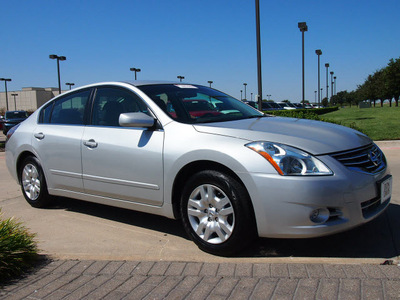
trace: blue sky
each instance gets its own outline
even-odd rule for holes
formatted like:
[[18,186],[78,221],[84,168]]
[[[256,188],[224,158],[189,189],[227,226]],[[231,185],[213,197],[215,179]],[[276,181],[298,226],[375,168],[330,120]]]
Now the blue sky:
[[[154,80],[176,80],[177,75],[184,75],[187,82],[207,85],[208,80],[214,80],[213,87],[239,98],[243,83],[247,83],[247,98],[257,93],[256,42],[255,27],[255,0],[151,0],[43,1],[0,0],[1,13],[0,24],[0,77],[13,78],[8,85],[8,90],[18,90],[24,87],[57,87],[57,75],[56,62],[49,59],[49,54],[65,55],[68,60],[60,62],[62,89],[67,89],[64,83],[73,82],[78,86],[101,81],[118,80],[132,80],[134,75],[128,68],[134,67],[143,69],[138,75],[139,79]],[[305,32],[305,73],[306,99],[314,101],[314,92],[317,88],[317,62],[316,49],[321,49],[321,87],[326,88],[326,74],[325,63],[330,63],[329,71],[334,71],[337,78],[337,91],[355,89],[367,76],[388,63],[389,59],[400,57],[399,0],[364,1],[354,0],[319,1],[309,0],[300,1],[290,0],[272,1],[260,0],[263,86],[263,99],[269,93],[275,101],[288,99],[295,103],[301,100],[302,87],[301,76],[301,34],[297,26],[298,22],[307,22],[309,32]],[[4,87],[0,85],[0,91],[4,91]]]

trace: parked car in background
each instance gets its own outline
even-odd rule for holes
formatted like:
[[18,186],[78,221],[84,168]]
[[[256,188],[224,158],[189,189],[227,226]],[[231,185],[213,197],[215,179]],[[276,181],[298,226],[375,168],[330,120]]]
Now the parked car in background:
[[[392,180],[384,154],[366,135],[352,129],[334,124],[309,120],[277,117],[267,115],[222,92],[204,86],[191,84],[135,81],[134,83],[110,82],[89,85],[61,94],[39,108],[26,120],[10,129],[6,143],[6,162],[9,172],[21,186],[22,194],[32,207],[43,207],[52,202],[52,196],[62,196],[156,214],[181,220],[186,233],[202,250],[219,255],[232,255],[251,243],[255,237],[305,238],[323,236],[347,230],[371,221],[383,212],[390,204]],[[219,102],[236,113],[219,113],[212,104]]]
[[251,106],[252,107],[257,109],[258,107],[258,103],[255,101],[244,101],[244,103]]
[[2,120],[2,129],[5,136],[9,130],[14,126],[25,120],[28,116],[28,113],[25,111],[22,110],[18,111],[6,111],[5,114],[4,118]]
[[303,109],[303,105],[300,103],[293,103],[294,106],[298,109]]
[[298,107],[293,103],[289,102],[285,103],[290,107],[295,108],[293,109],[298,109]]
[[264,102],[262,103],[263,107],[263,110],[282,110],[283,108],[281,106],[274,102]]
[[[190,117],[195,119],[205,117],[216,116],[220,114],[221,114],[212,103],[208,102],[207,100],[197,99],[186,99],[182,102],[185,107],[185,108],[189,113]],[[167,112],[169,113],[171,117],[176,118],[177,118],[176,110],[171,102],[170,102],[168,103],[167,104]]]
[[297,108],[288,104],[290,103],[282,102],[278,102],[280,103],[277,103],[282,109],[287,110],[294,110]]

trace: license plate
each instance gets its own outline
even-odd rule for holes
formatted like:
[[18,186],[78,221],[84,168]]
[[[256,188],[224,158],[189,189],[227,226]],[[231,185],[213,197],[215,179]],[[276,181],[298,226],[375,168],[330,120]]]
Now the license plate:
[[392,177],[387,178],[389,179],[384,180],[381,184],[381,203],[385,202],[386,201],[391,197],[392,191]]

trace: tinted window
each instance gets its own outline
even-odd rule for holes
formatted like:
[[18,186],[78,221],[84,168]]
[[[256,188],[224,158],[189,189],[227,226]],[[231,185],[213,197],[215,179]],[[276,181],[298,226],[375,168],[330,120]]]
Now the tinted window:
[[120,88],[106,87],[97,89],[95,98],[93,106],[92,125],[109,126],[119,126],[119,117],[121,113],[134,112],[142,112],[148,114],[148,110],[147,107],[137,95],[130,91]]
[[180,122],[189,124],[198,123],[216,122],[229,121],[247,118],[260,117],[264,115],[252,108],[242,102],[214,89],[202,86],[182,84],[163,84],[159,85],[151,85],[137,86],[144,92],[172,118]]
[[52,109],[52,104],[44,108],[41,113],[41,119],[43,123],[60,124],[83,124],[83,118],[86,105],[90,95],[90,90],[84,91],[68,95],[55,101]]
[[39,123],[50,123],[51,112],[53,107],[54,102],[51,102],[50,104],[43,108],[40,114]]

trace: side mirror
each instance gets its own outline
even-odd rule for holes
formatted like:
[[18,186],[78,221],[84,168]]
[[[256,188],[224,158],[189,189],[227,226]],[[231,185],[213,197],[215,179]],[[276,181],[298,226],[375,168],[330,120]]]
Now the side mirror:
[[120,126],[125,127],[139,127],[150,128],[154,126],[156,120],[152,117],[141,112],[134,112],[132,113],[124,113],[120,114],[119,118],[119,122]]

